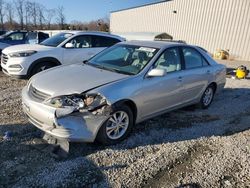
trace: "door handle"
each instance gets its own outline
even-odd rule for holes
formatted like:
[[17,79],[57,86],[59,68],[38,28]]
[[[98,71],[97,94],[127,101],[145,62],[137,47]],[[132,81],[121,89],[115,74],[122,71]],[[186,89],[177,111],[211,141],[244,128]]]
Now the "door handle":
[[182,77],[180,75],[178,78],[179,83],[180,82],[182,81]]
[[207,70],[207,74],[210,74],[212,72],[209,70]]

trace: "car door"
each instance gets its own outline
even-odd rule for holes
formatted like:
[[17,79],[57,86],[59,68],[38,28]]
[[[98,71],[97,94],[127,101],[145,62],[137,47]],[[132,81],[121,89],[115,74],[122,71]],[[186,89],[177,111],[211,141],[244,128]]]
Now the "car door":
[[198,99],[204,90],[207,86],[209,81],[210,80],[212,75],[211,74],[212,68],[208,63],[201,53],[196,50],[195,48],[191,47],[182,47],[182,53],[184,61],[185,70],[183,70],[182,80],[184,89],[183,94],[183,100],[186,102],[190,102],[190,101]]
[[96,53],[93,47],[92,40],[92,36],[90,35],[81,35],[75,37],[66,43],[71,43],[72,45],[72,47],[68,48],[66,48],[66,44],[64,45],[63,54],[63,64],[70,64],[84,62],[82,61],[87,60],[91,57],[96,54]]
[[161,77],[145,77],[143,81],[142,93],[143,101],[143,107],[142,111],[145,116],[141,118],[146,118],[153,115],[157,113],[171,108],[177,106],[182,103],[182,92],[183,88],[182,81],[182,65],[180,55],[180,51],[178,47],[168,48],[163,52],[155,63],[152,68],[163,69],[166,71],[166,75]]

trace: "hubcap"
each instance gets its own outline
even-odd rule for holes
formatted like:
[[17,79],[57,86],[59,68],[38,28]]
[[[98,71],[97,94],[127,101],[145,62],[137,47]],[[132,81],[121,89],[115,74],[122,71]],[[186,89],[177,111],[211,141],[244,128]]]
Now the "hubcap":
[[48,65],[44,65],[40,67],[37,71],[37,73],[45,70],[49,68],[50,68],[52,67]]
[[38,72],[39,72],[43,71],[47,69],[46,66],[42,66],[42,68],[41,66],[39,70],[38,68]]
[[207,106],[211,103],[213,96],[213,89],[209,87],[210,88],[207,88],[204,94],[203,100],[203,104],[206,106]]
[[125,133],[128,127],[129,123],[129,117],[127,113],[123,111],[117,111],[119,112],[115,112],[108,120],[106,127],[106,133],[109,138],[113,140],[121,138]]

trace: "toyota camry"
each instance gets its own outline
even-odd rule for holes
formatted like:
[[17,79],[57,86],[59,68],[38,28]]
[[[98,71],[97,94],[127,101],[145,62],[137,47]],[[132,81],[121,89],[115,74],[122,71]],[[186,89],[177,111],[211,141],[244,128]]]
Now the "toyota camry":
[[103,51],[89,60],[79,64],[57,67],[42,72],[32,77],[22,92],[22,98],[23,110],[27,115],[30,122],[47,134],[57,139],[80,142],[92,142],[96,140],[104,144],[114,144],[126,138],[135,124],[167,112],[190,105],[196,104],[202,108],[208,108],[212,102],[216,92],[220,91],[224,87],[226,79],[226,70],[225,66],[217,63],[201,48],[187,44],[161,41],[131,41],[119,43]]

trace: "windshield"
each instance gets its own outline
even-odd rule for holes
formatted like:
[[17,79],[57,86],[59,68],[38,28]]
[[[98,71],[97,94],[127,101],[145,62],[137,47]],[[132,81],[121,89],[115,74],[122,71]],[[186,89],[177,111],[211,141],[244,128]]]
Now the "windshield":
[[45,40],[41,43],[40,44],[42,45],[56,47],[68,38],[72,36],[74,34],[68,33],[59,33],[59,34],[52,36],[52,37]]
[[13,31],[9,31],[9,32],[4,33],[6,34],[1,35],[1,38],[5,38],[6,37],[12,33],[13,33]]
[[132,75],[138,74],[148,63],[154,56],[157,53],[158,49],[148,47],[129,45],[116,45],[112,47],[105,50],[96,56],[91,59],[88,64],[99,68],[125,74]]
[[12,31],[8,31],[8,32],[2,35],[1,36],[1,37],[5,37],[14,32]]

